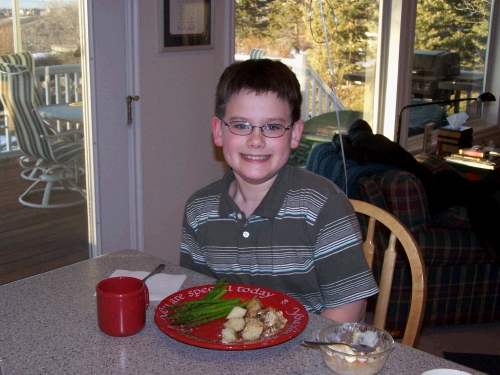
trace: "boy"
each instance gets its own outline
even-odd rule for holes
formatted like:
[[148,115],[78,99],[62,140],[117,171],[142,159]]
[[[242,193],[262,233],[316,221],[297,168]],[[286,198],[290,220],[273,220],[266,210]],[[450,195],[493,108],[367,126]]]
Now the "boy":
[[228,282],[257,285],[284,292],[300,301],[306,308],[336,321],[351,322],[360,321],[366,297],[377,293],[377,286],[363,256],[359,226],[351,204],[342,191],[329,180],[304,170],[286,165],[291,149],[298,147],[304,124],[300,117],[301,97],[300,86],[293,72],[281,62],[262,59],[233,64],[224,70],[217,87],[215,113],[212,122],[214,145],[222,147],[225,159],[230,168],[220,180],[200,190],[190,197],[186,205],[183,223],[181,250],[181,265],[218,279],[226,277]]

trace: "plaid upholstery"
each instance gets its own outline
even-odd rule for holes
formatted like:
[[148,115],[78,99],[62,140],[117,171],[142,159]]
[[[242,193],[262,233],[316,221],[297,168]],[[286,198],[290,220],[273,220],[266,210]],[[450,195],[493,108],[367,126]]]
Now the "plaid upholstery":
[[[423,326],[432,326],[488,322],[500,320],[500,266],[492,260],[479,243],[470,227],[465,207],[453,207],[444,213],[432,218],[428,214],[426,198],[420,181],[410,173],[403,171],[391,171],[359,179],[358,198],[386,209],[400,219],[411,231],[420,247],[427,271],[428,281],[427,303]],[[387,330],[403,330],[406,324],[411,296],[411,274],[404,254],[398,253],[386,325]],[[379,277],[384,245],[380,237],[373,269],[375,276]],[[437,158],[427,158],[426,163],[432,163],[430,168],[452,168]],[[453,228],[454,221],[460,225]],[[362,227],[366,228],[366,224],[361,221]]]
[[[499,300],[500,290],[499,282],[500,276],[500,267],[496,264],[488,263],[446,267],[427,267],[427,298],[426,309],[422,326],[436,326],[481,323],[496,321],[500,321],[500,304]],[[404,330],[409,312],[409,307],[411,295],[411,278],[409,270],[401,268],[402,266],[398,260],[393,281],[393,289],[390,300],[386,325],[387,330]]]
[[[427,200],[422,184],[415,176],[407,172],[393,168],[393,170],[373,170],[371,174],[362,176],[358,180],[357,199],[371,203],[392,213],[408,227],[419,245],[426,266],[428,287],[426,308],[423,326],[435,326],[500,321],[500,265],[492,260],[480,244],[471,229],[466,209],[456,206],[439,215],[430,216],[427,207]],[[409,305],[411,298],[411,274],[404,252],[398,252],[386,324],[386,330],[404,330],[409,312]],[[373,271],[376,278],[380,278],[383,249],[387,246],[382,234],[377,240]],[[434,171],[453,168],[442,160],[434,156],[423,156],[416,158]],[[320,165],[330,158],[333,149],[324,149],[324,155],[312,151],[310,155],[315,155],[315,164]],[[307,168],[323,176],[321,168]],[[366,220],[360,218],[361,227],[366,231]],[[325,176],[335,181],[334,176],[329,174]]]
[[[373,180],[379,187],[387,207],[387,210],[397,217],[412,233],[425,229],[432,224],[427,208],[427,201],[423,187],[419,179],[413,175],[405,171],[389,171],[389,172],[372,176]],[[404,192],[404,194],[399,194],[399,192]]]

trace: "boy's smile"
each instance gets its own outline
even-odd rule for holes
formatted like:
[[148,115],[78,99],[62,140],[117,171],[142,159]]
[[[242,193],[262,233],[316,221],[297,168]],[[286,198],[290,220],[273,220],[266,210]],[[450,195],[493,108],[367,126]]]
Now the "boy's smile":
[[[303,120],[298,121],[280,137],[276,138],[265,137],[262,133],[260,127],[267,124],[278,124],[288,128],[292,123],[290,109],[286,102],[278,98],[276,94],[272,92],[264,93],[259,95],[247,90],[242,90],[240,93],[233,95],[227,104],[225,115],[222,121],[215,116],[212,120],[212,127],[215,145],[223,147],[223,154],[228,165],[232,168],[238,182],[256,185],[266,184],[270,187],[280,170],[288,161],[291,149],[298,147],[303,127]],[[250,135],[238,135],[231,133],[227,124],[236,121],[243,121],[255,126]]]

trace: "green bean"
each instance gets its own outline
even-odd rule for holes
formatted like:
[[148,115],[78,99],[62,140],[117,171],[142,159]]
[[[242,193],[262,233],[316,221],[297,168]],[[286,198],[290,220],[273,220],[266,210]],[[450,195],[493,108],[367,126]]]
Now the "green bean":
[[182,325],[185,329],[190,329],[198,326],[227,316],[235,306],[245,307],[249,301],[242,302],[241,298],[221,299],[225,294],[227,289],[224,284],[227,279],[223,278],[207,294],[198,300],[192,301],[183,301],[167,307],[170,312],[169,317],[172,325]]

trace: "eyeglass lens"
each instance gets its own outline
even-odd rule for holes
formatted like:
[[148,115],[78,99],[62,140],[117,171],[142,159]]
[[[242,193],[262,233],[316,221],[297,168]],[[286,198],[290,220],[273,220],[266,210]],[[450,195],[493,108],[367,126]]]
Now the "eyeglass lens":
[[227,125],[231,133],[244,136],[252,134],[254,128],[258,128],[264,136],[271,138],[275,138],[283,136],[288,128],[283,125],[279,124],[266,124],[262,126],[254,126],[246,122],[236,121],[231,122],[227,123],[223,121],[225,125]]

